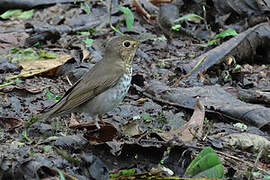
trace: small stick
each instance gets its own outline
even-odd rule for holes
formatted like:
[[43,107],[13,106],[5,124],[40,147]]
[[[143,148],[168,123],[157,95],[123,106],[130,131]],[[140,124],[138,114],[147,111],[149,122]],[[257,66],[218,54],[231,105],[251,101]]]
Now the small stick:
[[112,29],[116,32],[117,32],[122,36],[123,36],[125,35],[112,25],[112,0],[110,1],[109,14],[109,22],[111,29]]
[[66,78],[70,86],[72,86],[73,85],[67,75]]
[[174,87],[177,87],[178,84],[180,80],[181,80],[190,76],[198,67],[206,58],[206,56],[205,56],[201,58],[198,62],[188,74],[180,76],[180,78],[176,80],[175,84],[174,82]]

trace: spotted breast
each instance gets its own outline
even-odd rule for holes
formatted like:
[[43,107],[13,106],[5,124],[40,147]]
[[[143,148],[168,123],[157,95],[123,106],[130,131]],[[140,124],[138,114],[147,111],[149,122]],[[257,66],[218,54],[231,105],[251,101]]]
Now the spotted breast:
[[90,101],[85,104],[84,104],[78,108],[79,112],[84,112],[89,115],[93,117],[95,117],[99,115],[103,115],[105,113],[110,111],[119,105],[127,94],[131,83],[132,71],[132,67],[130,67],[127,73],[123,74],[122,76],[114,87],[109,89],[102,93],[97,96]]

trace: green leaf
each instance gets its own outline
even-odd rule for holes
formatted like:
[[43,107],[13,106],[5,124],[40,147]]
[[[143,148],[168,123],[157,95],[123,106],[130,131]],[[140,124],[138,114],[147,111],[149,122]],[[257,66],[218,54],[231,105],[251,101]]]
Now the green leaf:
[[85,43],[86,47],[91,47],[94,40],[92,39],[86,38],[86,39],[82,41]]
[[58,57],[58,55],[53,53],[48,52],[44,50],[40,50],[36,53],[38,54],[40,58],[50,59],[54,59]]
[[81,35],[88,35],[91,34],[87,31],[77,31],[76,34]]
[[84,1],[84,2],[80,4],[80,8],[85,11],[89,16],[91,12],[90,7],[87,1]]
[[218,41],[216,40],[212,40],[208,42],[207,45],[210,46],[218,43]]
[[186,170],[186,174],[189,175],[197,177],[220,178],[222,178],[224,175],[224,169],[217,155],[214,150],[210,147],[205,147],[199,154],[191,163]]
[[8,19],[8,18],[10,19],[21,18],[25,19],[30,18],[33,16],[34,12],[34,10],[23,11],[19,9],[14,9],[16,10],[9,10],[4,13],[1,15],[0,16],[3,19]]
[[55,102],[59,101],[62,97],[63,96],[55,96],[54,101],[55,99]]
[[31,48],[29,48],[25,49],[19,50],[15,57],[11,60],[12,64],[13,62],[17,62],[26,61],[35,60],[39,59],[39,57],[37,53]]
[[49,88],[46,88],[46,94],[49,100],[50,99],[54,99],[55,102],[59,101],[62,97],[63,96],[56,96],[50,92]]
[[233,78],[232,77],[230,74],[229,74],[227,74],[224,78],[228,80]]
[[49,88],[46,88],[46,94],[48,98],[49,99],[53,99],[53,95],[54,96],[50,91]]
[[131,175],[135,173],[136,172],[135,168],[131,168],[133,169],[122,170],[118,173],[112,173],[109,175],[111,179],[112,178],[116,178],[122,175]]
[[148,123],[152,122],[152,120],[149,114],[144,114],[143,117],[145,122]]
[[18,85],[22,83],[22,80],[18,78],[17,77],[15,81],[16,85]]
[[195,14],[188,14],[186,15],[185,15],[175,20],[174,22],[178,22],[186,20],[189,21],[196,23],[198,23],[202,20],[205,19],[200,16]]
[[17,16],[21,14],[22,12],[22,10],[18,9],[14,9],[16,10],[9,10],[2,14],[0,16],[2,19],[7,19],[11,17],[12,16],[16,15]]
[[122,36],[124,36],[124,34],[119,30],[113,26],[110,27],[114,30],[114,31],[118,33]]
[[37,47],[36,48],[40,46],[42,44],[40,42],[36,42],[33,46],[33,47]]
[[25,125],[27,128],[34,124],[35,123],[43,119],[40,117],[33,117],[33,118],[27,121]]
[[23,134],[23,140],[30,142],[31,142],[31,140],[28,136],[26,128],[25,131],[24,129],[22,136]]
[[132,27],[134,22],[134,16],[132,12],[129,8],[121,6],[118,6],[119,10],[124,13],[125,18],[126,22],[126,26],[129,31]]
[[181,26],[182,25],[178,24],[171,27],[171,28],[176,31],[179,31]]
[[76,34],[81,35],[92,35],[97,31],[93,28],[89,28],[88,31],[77,31]]
[[238,34],[234,29],[230,28],[220,33],[215,36],[217,39],[223,37],[233,36],[237,36]]
[[14,54],[18,52],[20,49],[18,48],[13,48],[11,49],[10,50],[10,54]]
[[11,48],[10,53],[13,54],[17,53],[11,61],[12,62],[17,62],[28,61],[42,59],[53,59],[58,57],[58,55],[57,54],[48,52],[44,50],[40,50],[36,52],[36,51],[31,48],[27,48],[28,49],[12,49]]
[[219,164],[215,165],[215,166],[205,170],[197,174],[195,177],[201,177],[216,178],[223,178],[224,174],[224,169],[222,164]]
[[44,151],[47,152],[51,150],[52,148],[52,146],[48,145],[47,145],[43,147]]
[[232,70],[236,71],[240,71],[242,68],[242,66],[238,64],[234,67],[235,68]]
[[93,35],[96,31],[97,30],[93,28],[89,28],[88,31],[90,34],[91,35]]
[[34,13],[34,10],[27,10],[29,11],[25,11],[21,13],[18,17],[19,18],[27,19],[32,17]]
[[131,168],[133,169],[122,170],[122,174],[125,175],[129,175],[134,174],[136,170],[134,169],[136,168]]

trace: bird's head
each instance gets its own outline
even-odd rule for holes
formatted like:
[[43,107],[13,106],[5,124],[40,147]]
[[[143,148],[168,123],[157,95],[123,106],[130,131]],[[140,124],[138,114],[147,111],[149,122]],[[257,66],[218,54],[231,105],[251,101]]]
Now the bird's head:
[[[108,42],[105,49],[105,56],[107,56],[106,59],[111,60],[122,60],[122,61],[125,65],[126,66],[130,66],[132,63],[133,58],[140,43],[139,42],[139,41],[132,37],[128,36],[119,36],[111,39]],[[113,57],[119,57],[121,58],[110,58]],[[112,56],[111,57],[107,57],[110,56]]]

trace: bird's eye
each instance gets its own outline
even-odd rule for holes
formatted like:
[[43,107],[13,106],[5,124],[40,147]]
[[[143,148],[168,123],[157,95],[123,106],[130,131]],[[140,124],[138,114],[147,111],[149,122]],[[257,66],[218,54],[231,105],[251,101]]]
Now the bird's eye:
[[123,45],[128,48],[129,46],[130,48],[130,44],[131,45],[129,41],[125,41],[124,40]]

